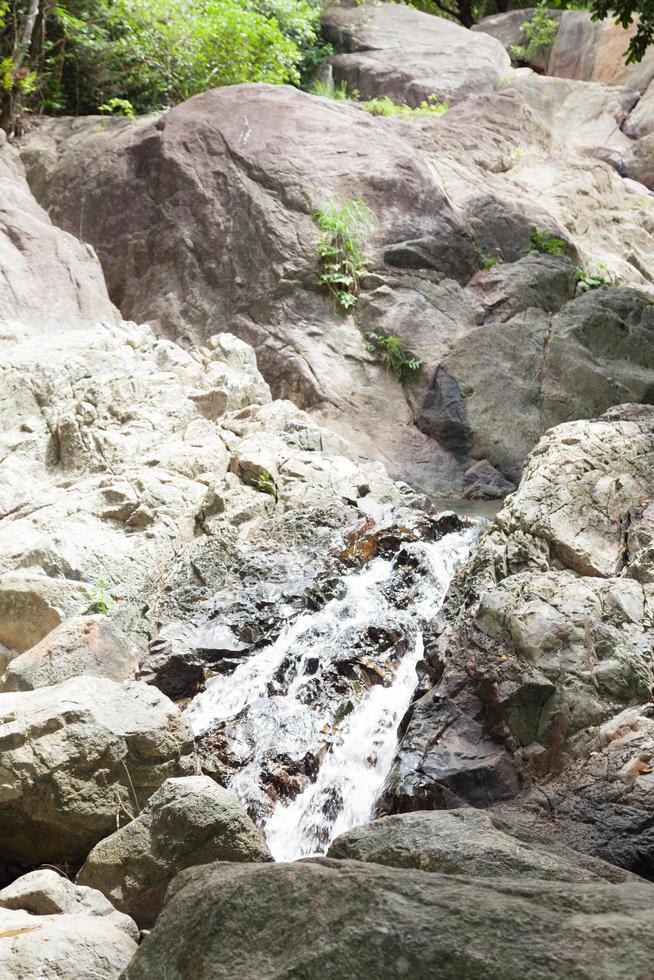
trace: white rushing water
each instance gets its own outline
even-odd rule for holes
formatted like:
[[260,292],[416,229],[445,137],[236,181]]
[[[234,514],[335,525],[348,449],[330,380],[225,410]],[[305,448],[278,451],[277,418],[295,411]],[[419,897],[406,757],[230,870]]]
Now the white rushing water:
[[[252,735],[252,758],[229,782],[229,787],[248,805],[262,795],[257,781],[265,761],[277,753],[300,757],[327,728],[332,733],[330,748],[324,756],[316,778],[291,803],[278,802],[264,829],[274,858],[285,861],[324,850],[335,836],[370,819],[390,768],[397,745],[397,726],[409,705],[416,682],[416,665],[423,655],[422,625],[436,619],[455,568],[467,556],[475,531],[446,535],[440,542],[407,544],[404,549],[420,562],[422,571],[409,608],[395,608],[383,592],[393,573],[393,560],[375,558],[363,571],[347,575],[343,597],[329,601],[320,611],[300,615],[275,642],[237,667],[231,675],[216,677],[190,705],[186,715],[196,734],[202,734],[218,722],[245,715]],[[390,685],[377,684],[367,688],[339,724],[326,704],[307,696],[309,685],[318,686],[353,633],[380,622],[394,625],[410,638],[410,647],[401,659]],[[270,695],[271,683],[284,664],[286,683],[282,694]]]

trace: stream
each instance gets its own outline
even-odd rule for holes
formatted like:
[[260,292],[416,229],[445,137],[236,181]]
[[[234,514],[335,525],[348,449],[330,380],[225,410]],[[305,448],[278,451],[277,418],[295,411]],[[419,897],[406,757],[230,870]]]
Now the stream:
[[466,558],[479,526],[444,535],[440,540],[405,542],[394,556],[373,558],[364,568],[344,575],[341,593],[316,611],[298,614],[275,641],[249,657],[228,675],[216,675],[193,701],[185,713],[197,737],[217,737],[227,757],[239,760],[227,783],[263,827],[275,860],[290,860],[324,851],[336,836],[370,819],[396,752],[398,725],[408,707],[417,681],[416,666],[423,653],[423,627],[437,617],[455,569]]

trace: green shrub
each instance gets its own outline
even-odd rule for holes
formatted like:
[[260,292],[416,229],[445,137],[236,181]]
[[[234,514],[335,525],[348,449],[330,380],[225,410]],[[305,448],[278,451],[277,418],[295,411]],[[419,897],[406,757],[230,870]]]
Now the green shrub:
[[360,280],[367,270],[367,262],[363,252],[367,239],[375,224],[374,217],[361,198],[342,201],[333,198],[313,215],[321,233],[316,250],[321,263],[320,284],[328,289],[342,308],[348,310],[355,306],[359,290]]
[[558,30],[559,25],[557,20],[548,16],[548,6],[542,1],[536,8],[532,17],[523,23],[521,30],[525,38],[526,44],[511,46],[511,55],[515,61],[531,64],[539,55],[545,55],[553,46]]
[[533,249],[543,254],[558,256],[564,256],[567,243],[562,239],[547,231],[541,230],[535,230],[531,233],[530,240]]
[[394,335],[386,336],[371,332],[365,332],[366,347],[369,351],[374,352],[378,355],[381,361],[395,376],[398,380],[402,380],[407,374],[418,371],[422,365],[422,361],[404,349],[399,338]]
[[113,605],[113,601],[107,589],[106,581],[102,578],[98,578],[94,586],[89,595],[89,604],[85,611],[86,615],[98,614],[108,616]]
[[447,112],[449,107],[447,103],[441,102],[436,95],[431,95],[417,107],[413,108],[403,103],[396,103],[387,96],[360,102],[360,106],[374,115],[392,116],[401,115],[417,117],[431,115],[441,115]]
[[135,111],[132,103],[128,100],[117,98],[112,98],[106,103],[98,106],[98,112],[103,113],[124,116],[131,119],[135,118]]

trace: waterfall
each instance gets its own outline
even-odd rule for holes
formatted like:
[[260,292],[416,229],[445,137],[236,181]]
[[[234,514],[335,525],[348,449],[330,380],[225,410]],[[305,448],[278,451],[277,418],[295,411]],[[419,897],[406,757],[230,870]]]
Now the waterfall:
[[[378,557],[345,577],[343,594],[315,612],[300,614],[274,642],[238,666],[230,675],[215,677],[190,705],[186,716],[199,737],[221,725],[244,761],[227,784],[260,819],[275,859],[286,860],[324,851],[334,837],[370,818],[396,751],[397,727],[409,705],[416,682],[416,666],[423,653],[422,627],[437,617],[455,568],[466,558],[477,528],[449,534],[434,542],[417,541],[401,546],[402,559]],[[281,758],[285,766],[301,770],[308,757],[315,768],[292,799],[278,798],[272,805],[264,783]],[[371,627],[383,635],[400,639],[374,661],[360,654],[361,638]],[[350,663],[369,669],[372,680],[368,685],[351,679]],[[345,682],[341,675],[345,661]]]

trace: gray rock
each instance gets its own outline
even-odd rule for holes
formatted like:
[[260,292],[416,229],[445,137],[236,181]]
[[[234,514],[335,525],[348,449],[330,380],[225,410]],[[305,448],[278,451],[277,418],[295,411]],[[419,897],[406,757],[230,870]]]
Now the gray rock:
[[2,233],[0,237],[0,267],[4,270],[0,285],[0,321],[4,332],[25,335],[35,332],[56,333],[63,322],[72,327],[88,327],[101,320],[116,323],[119,315],[108,298],[102,271],[92,248],[53,226],[45,211],[37,204],[30,192],[18,153],[8,142],[3,131],[0,135],[0,212],[2,216]]
[[25,911],[35,916],[49,916],[61,914],[99,916],[116,928],[124,932],[137,943],[139,939],[139,931],[135,922],[127,915],[117,910],[99,890],[74,884],[60,873],[50,869],[41,869],[22,876],[0,891],[0,908]]
[[334,81],[345,81],[350,89],[357,89],[363,99],[387,95],[397,102],[415,106],[435,94],[440,100],[450,103],[498,89],[504,74],[511,73],[510,59],[499,43],[482,34],[473,36],[464,28],[450,20],[429,15],[403,5],[366,3],[352,6],[332,6],[323,16],[323,30],[341,53],[330,58]]
[[[513,46],[525,45],[526,39],[522,28],[524,24],[532,18],[535,11],[535,7],[527,7],[481,18],[478,23],[473,26],[471,30],[491,35],[498,40],[511,55]],[[530,66],[541,71],[545,71],[549,55],[549,51],[541,47],[534,53],[529,62]],[[558,21],[561,17],[561,10],[548,9],[547,13],[549,18]]]
[[192,735],[177,708],[164,695],[148,685],[136,682],[122,685],[107,679],[84,677],[28,692],[0,694],[0,819],[3,829],[0,860],[28,863],[81,863],[94,845],[137,811],[169,776],[188,775],[196,771]]
[[0,682],[0,690],[7,691],[29,690],[62,682],[76,676],[86,675],[104,677],[119,681],[133,679],[138,666],[138,662],[125,639],[106,616],[96,615],[76,617],[67,620],[28,651],[13,659]]
[[370,862],[401,868],[413,868],[424,871],[481,878],[577,882],[581,881],[636,882],[635,876],[597,859],[587,857],[522,830],[490,813],[475,809],[461,808],[456,810],[431,812],[425,811],[385,817],[347,832],[334,840],[329,849],[327,857]]
[[[611,749],[601,733],[615,723],[620,736],[625,711],[641,718],[641,705],[650,698],[654,678],[653,607],[650,580],[652,525],[648,506],[654,494],[654,409],[626,405],[590,422],[566,423],[548,431],[528,459],[519,488],[508,500],[455,579],[441,622],[427,639],[425,657],[431,687],[414,703],[402,725],[400,749],[380,805],[381,812],[444,808],[469,804],[480,807],[498,806],[513,817],[526,812],[531,825],[576,848],[589,825],[582,848],[650,876],[654,873],[654,842],[649,831],[654,807],[650,796],[651,723],[641,722]],[[603,771],[602,790],[596,782]]]
[[151,928],[160,912],[168,886],[178,872],[191,867],[216,861],[241,862],[264,862],[272,859],[262,835],[249,818],[239,800],[207,776],[168,779],[152,797],[136,819],[96,845],[77,876],[77,883],[99,890],[120,910],[135,918],[141,928]]
[[654,133],[650,133],[637,141],[625,155],[623,159],[624,175],[641,183],[650,189],[654,191]]
[[465,472],[463,482],[463,494],[465,498],[473,500],[482,500],[503,498],[515,490],[515,484],[505,479],[500,472],[491,465],[488,460],[481,460],[472,466]]
[[654,81],[651,82],[639,101],[628,117],[622,127],[625,134],[629,137],[637,140],[654,133]]
[[528,975],[550,980],[571,976],[584,980],[630,980],[649,971],[654,948],[649,925],[653,887],[648,883],[550,882],[468,878],[328,858],[287,864],[253,865],[211,865],[181,873],[172,885],[165,907],[152,933],[145,939],[124,976],[124,980],[146,980],[165,975],[170,980],[234,978],[261,980],[287,975],[310,980],[335,980],[342,977],[431,980],[474,977],[480,980],[520,980]]
[[138,947],[135,941],[105,917],[76,913],[67,913],[55,915],[33,915],[21,910],[0,909],[0,976],[9,980],[42,980],[55,977],[59,980],[78,980],[82,977],[98,980],[118,980],[130,962]]
[[622,85],[635,90],[644,91],[654,77],[654,51],[648,50],[640,63],[626,64],[625,51],[636,29],[635,23],[625,30],[610,17],[600,21],[594,21],[589,10],[568,10],[561,13],[557,35],[547,63],[547,74],[555,76],[601,82],[607,85]]
[[532,251],[516,262],[506,263],[499,262],[490,268],[480,271],[468,282],[466,290],[483,311],[484,323],[505,322],[517,314],[534,307],[550,313],[556,312],[569,301],[574,298],[576,286],[574,266],[563,257],[545,255]]

